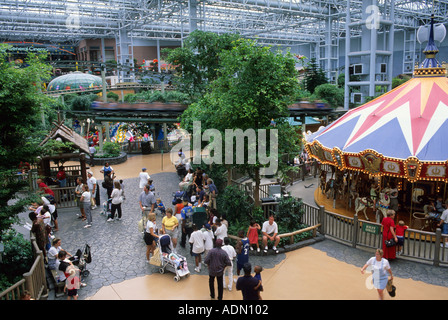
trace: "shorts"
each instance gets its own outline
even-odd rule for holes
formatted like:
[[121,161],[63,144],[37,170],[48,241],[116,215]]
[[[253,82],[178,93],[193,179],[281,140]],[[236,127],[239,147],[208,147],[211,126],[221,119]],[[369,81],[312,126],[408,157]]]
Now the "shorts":
[[248,262],[248,259],[243,260],[245,261],[238,261],[238,259],[236,264],[237,266],[237,270],[242,270],[244,266],[244,264]]
[[442,228],[442,234],[448,234],[448,223],[443,223]]
[[399,246],[403,246],[404,242],[404,237],[400,236],[397,236],[398,243],[396,244]]
[[197,253],[191,252],[191,254],[193,257],[200,256],[205,252]]
[[177,239],[178,237],[178,228],[174,229],[176,230],[167,230],[166,228],[166,234],[168,234],[171,238],[172,239]]
[[52,216],[53,220],[57,220],[58,216],[58,213],[56,208],[55,210],[52,214]]
[[145,230],[144,235],[144,240],[147,246],[148,245],[153,245],[155,239],[154,238],[149,232],[148,234]]
[[78,289],[69,289],[71,290],[67,290],[68,296],[73,297],[71,296],[76,296],[78,295],[77,290]]

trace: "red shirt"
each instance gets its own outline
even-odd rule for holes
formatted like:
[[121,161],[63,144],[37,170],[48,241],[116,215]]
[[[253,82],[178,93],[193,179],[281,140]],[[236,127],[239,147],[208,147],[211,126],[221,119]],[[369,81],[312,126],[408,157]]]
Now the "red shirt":
[[42,183],[39,184],[39,188],[47,194],[52,195],[54,198],[54,193],[46,184],[42,182]]
[[397,224],[396,229],[395,231],[397,236],[404,236],[405,230],[409,227],[405,226],[402,226],[398,225]]
[[65,171],[58,171],[57,175],[56,176],[58,180],[62,180],[66,179],[66,175]]

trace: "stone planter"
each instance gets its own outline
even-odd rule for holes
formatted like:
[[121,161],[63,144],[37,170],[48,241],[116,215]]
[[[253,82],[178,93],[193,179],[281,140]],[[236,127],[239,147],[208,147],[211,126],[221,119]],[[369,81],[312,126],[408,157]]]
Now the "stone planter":
[[[123,163],[127,161],[127,153],[123,152],[122,151],[118,157],[104,158],[100,158],[94,157],[94,159],[93,163],[96,167],[96,165],[100,165],[102,166],[107,162],[111,165],[119,164]],[[86,161],[89,165],[90,163],[90,158],[87,154],[86,156]]]

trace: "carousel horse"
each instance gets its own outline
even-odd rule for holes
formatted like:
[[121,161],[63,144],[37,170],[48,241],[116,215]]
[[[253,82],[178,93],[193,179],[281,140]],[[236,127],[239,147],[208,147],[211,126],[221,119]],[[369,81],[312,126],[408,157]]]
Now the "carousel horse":
[[322,195],[325,192],[326,188],[326,183],[327,171],[323,170],[322,170],[320,174],[319,181],[319,188],[321,189]]
[[379,222],[379,219],[378,212],[381,212],[383,214],[383,218],[387,216],[387,211],[389,208],[390,198],[388,193],[382,192],[381,192],[379,197],[379,201],[377,202],[377,206],[375,209],[373,202],[370,198],[366,197],[360,197],[358,196],[355,200],[355,214],[358,214],[358,212],[363,211],[366,220],[369,221],[371,220],[367,217],[366,210],[368,208],[372,208],[376,214],[377,218],[377,222]]

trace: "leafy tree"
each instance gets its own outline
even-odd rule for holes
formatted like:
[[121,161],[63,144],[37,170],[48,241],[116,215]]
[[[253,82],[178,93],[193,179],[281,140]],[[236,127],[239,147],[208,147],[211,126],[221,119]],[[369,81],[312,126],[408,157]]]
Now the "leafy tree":
[[[223,138],[226,129],[240,129],[244,132],[248,129],[255,129],[258,138],[261,129],[278,129],[278,154],[297,151],[300,146],[300,138],[285,120],[289,114],[287,106],[291,104],[295,89],[298,85],[297,75],[294,57],[289,53],[273,52],[271,48],[259,46],[254,40],[239,39],[233,43],[232,49],[222,51],[219,55],[220,66],[217,72],[217,78],[210,85],[206,94],[197,103],[193,103],[182,115],[182,127],[190,131],[193,127],[193,121],[201,121],[201,131],[212,128],[220,131]],[[233,160],[233,166],[249,174],[255,180],[255,189],[254,194],[256,207],[260,205],[259,197],[260,169],[267,166],[261,164],[258,157],[255,164],[247,161],[250,155],[256,154],[259,146],[259,140],[253,145],[245,140],[245,148],[247,152],[243,164],[237,164]],[[276,126],[272,127],[270,122],[275,118]],[[267,147],[271,142],[267,136]],[[266,154],[268,158],[275,155]],[[233,156],[235,160],[235,150]]]
[[236,34],[227,33],[219,35],[215,33],[195,30],[187,37],[182,48],[170,49],[164,49],[162,54],[166,55],[166,59],[170,64],[175,65],[178,76],[173,78],[173,82],[177,84],[181,91],[188,94],[192,97],[198,98],[205,93],[208,85],[217,78],[217,71],[220,66],[220,60],[219,55],[224,50],[228,50],[232,48],[232,42],[240,37]]
[[304,84],[304,88],[308,91],[312,93],[314,93],[315,88],[320,85],[328,82],[328,79],[326,77],[324,72],[320,67],[317,62],[315,58],[312,58],[308,64],[306,68],[304,80],[303,79]]
[[23,210],[23,206],[27,203],[27,199],[17,199],[18,192],[26,186],[26,181],[17,179],[18,166],[21,161],[32,163],[38,154],[38,142],[37,133],[42,127],[42,117],[49,106],[48,99],[41,93],[40,86],[42,82],[49,79],[51,67],[44,63],[45,55],[37,55],[29,53],[25,62],[26,67],[21,68],[12,63],[8,62],[8,46],[0,45],[0,108],[5,116],[0,123],[0,181],[1,185],[0,192],[0,241],[4,230],[8,229],[17,219],[17,214]]

